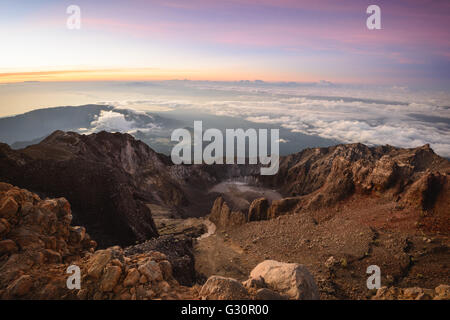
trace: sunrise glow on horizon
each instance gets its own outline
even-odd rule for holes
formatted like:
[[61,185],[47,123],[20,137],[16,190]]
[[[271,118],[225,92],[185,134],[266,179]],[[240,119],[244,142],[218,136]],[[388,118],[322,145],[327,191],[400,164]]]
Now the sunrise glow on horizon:
[[[334,82],[448,87],[450,83],[450,23],[448,19],[450,3],[445,1],[376,1],[382,11],[382,30],[367,30],[366,23],[368,2],[352,0],[339,2],[326,0],[314,4],[307,1],[233,0],[217,1],[195,0],[190,1],[134,0],[125,6],[117,1],[42,1],[35,3],[5,0],[0,3],[0,34],[2,41],[0,72],[0,83],[31,81],[162,80],[179,79],[233,81],[237,80],[292,81],[304,82],[325,80]],[[66,9],[71,3],[81,7],[81,30],[69,30],[66,25],[67,16]]]

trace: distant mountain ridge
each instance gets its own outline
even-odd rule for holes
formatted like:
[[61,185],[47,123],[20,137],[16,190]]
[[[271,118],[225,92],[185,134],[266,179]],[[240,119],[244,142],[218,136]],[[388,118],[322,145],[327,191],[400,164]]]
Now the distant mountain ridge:
[[55,131],[63,128],[68,131],[75,131],[81,128],[87,128],[94,119],[95,116],[100,114],[100,110],[112,110],[114,107],[101,105],[86,105],[82,107],[77,107],[67,106],[34,110],[26,113],[10,117],[0,118],[0,141],[11,144],[16,142],[33,140],[40,137],[44,137]]
[[135,111],[130,109],[122,109],[107,105],[101,105],[91,104],[80,106],[66,106],[38,109],[22,114],[9,117],[0,118],[0,141],[9,144],[14,149],[20,149],[39,142],[56,130],[71,131],[81,133],[89,133],[98,132],[104,130],[115,132],[124,132],[131,131],[141,139],[146,139],[152,136],[167,136],[166,131],[179,125],[177,120],[164,118],[160,116],[146,112]]

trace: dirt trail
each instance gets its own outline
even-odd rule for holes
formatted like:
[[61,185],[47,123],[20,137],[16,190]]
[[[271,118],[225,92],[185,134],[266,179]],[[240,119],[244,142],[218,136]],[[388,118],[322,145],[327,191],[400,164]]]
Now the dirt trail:
[[219,232],[198,240],[196,243],[194,251],[195,258],[195,266],[196,270],[207,277],[214,275],[218,275],[236,278],[236,279],[243,280],[247,278],[251,267],[251,264],[246,257],[243,249],[237,244],[230,240],[226,233]]

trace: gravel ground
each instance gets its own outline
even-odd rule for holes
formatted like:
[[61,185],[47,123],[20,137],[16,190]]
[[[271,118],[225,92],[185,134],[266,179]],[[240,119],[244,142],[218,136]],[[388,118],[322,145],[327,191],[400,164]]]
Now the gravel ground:
[[207,276],[215,274],[244,280],[257,264],[266,259],[272,259],[285,262],[294,262],[306,265],[313,274],[320,288],[322,299],[368,299],[373,293],[366,288],[366,268],[370,265],[378,265],[381,269],[382,285],[413,286],[432,288],[440,284],[449,284],[450,280],[450,257],[448,253],[449,239],[447,234],[428,235],[416,227],[420,217],[419,213],[397,209],[395,203],[374,198],[355,196],[332,209],[313,212],[306,212],[282,216],[273,220],[252,222],[227,230],[219,230],[213,235],[197,242],[194,247],[197,271]]

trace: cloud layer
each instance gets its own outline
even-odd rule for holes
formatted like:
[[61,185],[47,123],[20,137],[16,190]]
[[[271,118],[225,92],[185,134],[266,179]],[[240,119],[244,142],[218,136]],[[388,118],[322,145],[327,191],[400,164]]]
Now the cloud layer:
[[[368,88],[336,86],[331,83],[324,82],[302,86],[287,83],[272,85],[261,82],[221,83],[203,82],[188,82],[182,85],[195,90],[195,96],[202,96],[201,102],[188,99],[176,102],[151,100],[139,102],[145,105],[160,105],[173,110],[181,109],[206,111],[216,115],[236,117],[259,123],[275,124],[296,132],[339,140],[345,143],[361,142],[370,145],[379,145],[388,144],[401,147],[411,148],[429,143],[438,154],[450,158],[450,108],[448,102],[448,93],[415,92],[403,87],[381,88]],[[216,99],[219,94],[222,98]]]

